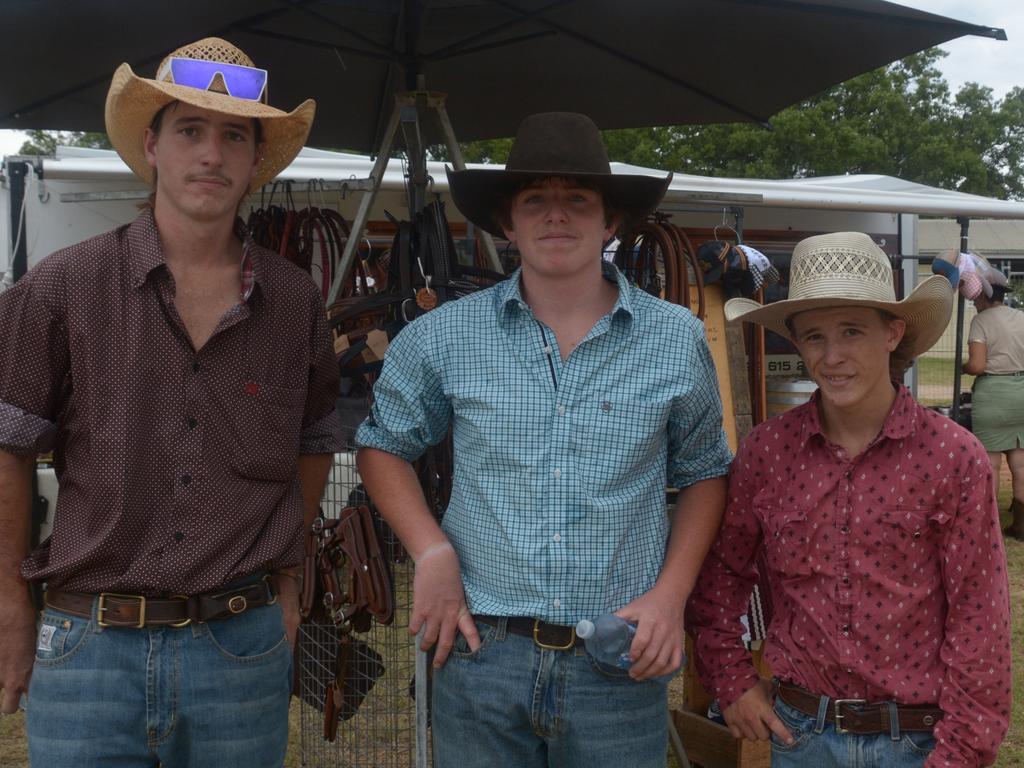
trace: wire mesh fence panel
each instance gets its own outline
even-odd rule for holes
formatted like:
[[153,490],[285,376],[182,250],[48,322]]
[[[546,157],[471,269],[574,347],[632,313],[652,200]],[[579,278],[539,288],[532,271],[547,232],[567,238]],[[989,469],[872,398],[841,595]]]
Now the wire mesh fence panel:
[[[950,406],[954,398],[954,385],[956,358],[956,343],[957,311],[955,307],[946,329],[935,345],[915,361],[917,373],[917,399],[923,404],[929,406]],[[968,333],[971,321],[977,312],[970,302],[965,302],[962,318],[962,341],[961,360],[966,358]],[[962,374],[960,392],[969,392],[974,379],[971,375]]]
[[[375,624],[365,633],[353,632],[340,642],[338,629],[331,623],[309,623],[300,628],[297,664],[299,683],[301,765],[316,768],[414,768],[416,764],[415,645],[407,630],[412,596],[412,564],[393,535],[382,525],[377,534],[393,574],[395,605],[394,621],[388,627]],[[336,517],[347,504],[366,502],[351,452],[337,454],[322,502],[324,517]],[[347,669],[340,695],[336,700],[340,714],[334,741],[324,740],[324,711],[325,698],[335,695],[332,687],[340,661]]]

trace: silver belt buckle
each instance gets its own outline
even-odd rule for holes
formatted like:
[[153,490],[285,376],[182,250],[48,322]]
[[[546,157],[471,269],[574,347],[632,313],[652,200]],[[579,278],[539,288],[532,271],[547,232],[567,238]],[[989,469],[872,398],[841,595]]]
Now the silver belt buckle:
[[833,699],[834,715],[834,720],[835,730],[837,734],[848,733],[847,729],[843,728],[841,723],[843,716],[840,710],[842,705],[848,704],[851,705],[862,705],[866,703],[866,699]]

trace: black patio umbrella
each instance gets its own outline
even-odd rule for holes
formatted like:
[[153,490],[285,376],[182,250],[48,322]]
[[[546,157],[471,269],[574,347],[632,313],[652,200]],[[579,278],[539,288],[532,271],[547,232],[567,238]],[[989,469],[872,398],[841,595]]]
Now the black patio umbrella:
[[102,131],[105,93],[115,66],[127,60],[139,74],[151,77],[162,56],[180,45],[210,34],[227,38],[251,55],[258,65],[270,70],[270,103],[289,109],[308,96],[317,99],[319,109],[310,144],[371,152],[377,147],[393,107],[392,93],[423,86],[447,93],[448,114],[461,141],[512,135],[522,115],[545,110],[581,111],[590,115],[603,128],[766,120],[777,111],[834,84],[930,46],[967,34],[1006,39],[1002,30],[970,24],[876,0],[236,0],[84,0],[23,0],[4,4],[0,61],[0,127]]

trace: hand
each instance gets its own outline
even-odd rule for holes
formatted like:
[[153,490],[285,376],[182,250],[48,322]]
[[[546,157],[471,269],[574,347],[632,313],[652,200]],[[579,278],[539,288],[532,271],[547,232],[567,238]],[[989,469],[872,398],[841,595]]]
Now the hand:
[[413,588],[413,608],[410,621],[410,632],[414,635],[424,628],[420,649],[427,651],[436,644],[433,663],[434,668],[440,668],[445,663],[453,644],[456,630],[462,633],[473,652],[481,645],[475,623],[466,605],[458,557],[450,543],[443,541],[428,547],[415,558],[415,572]]
[[5,598],[0,605],[0,624],[4,629],[0,634],[0,687],[2,691],[0,702],[0,714],[13,714],[17,709],[21,695],[28,692],[29,685],[35,653],[37,613],[26,591],[25,597],[15,599]]
[[682,666],[684,642],[683,622],[684,606],[675,595],[665,593],[656,587],[616,611],[616,615],[636,624],[636,633],[630,648],[631,665],[628,673],[635,680],[645,680],[675,672]]
[[290,645],[294,651],[296,644],[298,628],[301,621],[300,610],[300,599],[298,589],[298,580],[288,572],[279,572],[274,574],[274,590],[281,608],[287,637]]
[[792,744],[793,738],[785,725],[778,717],[774,711],[771,700],[771,683],[766,680],[761,680],[738,699],[723,712],[723,716],[730,731],[734,737],[752,740],[768,740],[772,732],[786,744]]

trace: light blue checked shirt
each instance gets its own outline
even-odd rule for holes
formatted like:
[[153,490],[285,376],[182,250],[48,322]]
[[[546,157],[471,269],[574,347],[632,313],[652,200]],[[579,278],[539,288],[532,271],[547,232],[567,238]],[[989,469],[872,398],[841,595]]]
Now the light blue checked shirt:
[[355,442],[413,461],[442,438],[453,423],[455,460],[452,495],[442,526],[459,555],[468,606],[476,614],[527,616],[565,625],[617,609],[652,588],[662,566],[670,526],[665,504],[665,486],[683,487],[726,474],[731,457],[722,428],[722,410],[714,367],[701,324],[686,310],[654,298],[629,284],[611,265],[606,265],[605,278],[618,281],[619,297],[610,314],[601,318],[563,364],[554,333],[540,323],[521,296],[519,271],[500,284],[433,310],[403,329],[387,351],[371,414],[358,430]]

